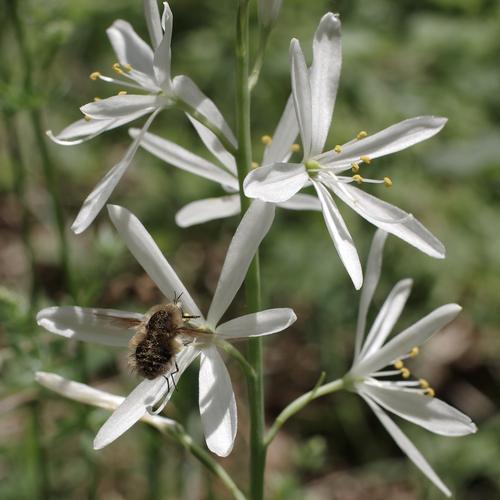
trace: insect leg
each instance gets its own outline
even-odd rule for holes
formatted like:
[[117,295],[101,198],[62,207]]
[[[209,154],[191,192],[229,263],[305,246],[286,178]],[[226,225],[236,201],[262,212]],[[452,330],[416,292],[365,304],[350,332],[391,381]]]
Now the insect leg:
[[170,374],[171,379],[174,386],[175,390],[177,390],[177,386],[175,382],[175,380],[173,376],[179,372],[179,368],[176,360],[175,362],[175,371],[172,371]]
[[167,375],[163,375],[163,377],[167,382],[167,390],[166,395],[168,395],[170,391],[170,381]]

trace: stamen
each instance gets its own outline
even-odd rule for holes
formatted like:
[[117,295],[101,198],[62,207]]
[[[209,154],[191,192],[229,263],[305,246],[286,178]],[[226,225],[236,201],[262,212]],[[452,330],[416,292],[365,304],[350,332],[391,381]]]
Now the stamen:
[[338,144],[334,147],[334,151],[337,153],[341,153],[342,149],[341,145],[338,145]]
[[431,397],[431,398],[435,396],[435,390],[429,387],[424,391],[424,395]]
[[112,65],[112,69],[118,74],[120,75],[123,74],[123,70],[121,68],[120,64],[117,62]]
[[88,122],[92,120],[92,118],[88,115],[84,114],[84,120]]
[[119,91],[117,94],[118,96],[122,96],[127,94],[127,91],[123,90]]
[[272,141],[272,137],[269,135],[263,135],[261,138],[262,145],[263,144],[267,146],[267,145],[271,144]]
[[296,153],[300,152],[301,149],[299,144],[295,143],[293,145],[292,143],[291,149],[292,153]]
[[411,373],[409,369],[405,367],[402,367],[400,371],[401,375],[404,379],[408,379],[410,377]]
[[420,378],[418,382],[420,387],[423,389],[428,389],[430,386],[427,380],[422,378]]
[[97,96],[95,97],[94,98],[95,103],[96,102],[101,100],[101,98]]
[[361,131],[357,134],[356,139],[359,140],[366,138],[368,135],[368,134],[365,130]]
[[259,164],[257,162],[253,161],[252,160],[251,167],[253,169],[255,169],[259,167]]
[[385,187],[389,188],[392,187],[393,183],[390,177],[384,177],[384,183]]
[[408,353],[410,357],[414,358],[415,357],[419,354],[420,350],[419,347],[416,346],[412,348],[409,353]]
[[94,81],[96,81],[99,77],[100,79],[101,73],[97,71],[93,71],[89,76],[90,79]]
[[126,64],[123,66],[124,70],[128,72],[132,71],[132,69],[133,69],[131,65],[127,63],[128,64]]
[[371,163],[371,159],[368,156],[364,155],[360,157],[360,160],[366,164],[369,165]]
[[362,175],[356,174],[352,176],[353,182],[354,180],[357,184],[361,184],[363,181]]
[[359,172],[360,168],[359,164],[356,162],[355,162],[351,164],[352,170],[352,172],[356,174],[357,173]]
[[393,364],[394,367],[399,370],[403,368],[404,366],[404,364],[402,360],[396,360]]

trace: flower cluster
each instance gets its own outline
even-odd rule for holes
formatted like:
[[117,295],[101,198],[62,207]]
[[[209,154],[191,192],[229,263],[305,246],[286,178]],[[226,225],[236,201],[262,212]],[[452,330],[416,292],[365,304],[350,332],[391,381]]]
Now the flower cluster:
[[[113,65],[114,77],[95,71],[89,77],[120,86],[117,95],[86,104],[81,109],[84,117],[50,138],[62,145],[76,145],[147,115],[144,126],[128,130],[132,140],[123,158],[111,168],[85,201],[71,228],[78,234],[85,230],[103,208],[140,146],[170,165],[219,184],[226,194],[217,198],[197,200],[183,207],[176,215],[177,225],[184,227],[238,214],[248,205],[229,245],[214,296],[205,316],[141,222],[125,208],[107,204],[110,219],[129,250],[162,293],[166,301],[144,313],[95,308],[49,307],[38,312],[37,323],[48,331],[67,338],[114,347],[129,347],[132,365],[144,378],[125,399],[39,371],[39,382],[73,399],[114,410],[95,438],[94,447],[98,450],[110,444],[142,418],[162,431],[177,423],[156,415],[164,410],[182,373],[199,358],[199,408],[208,449],[220,456],[227,456],[233,448],[237,429],[237,408],[231,380],[218,348],[228,349],[240,362],[251,378],[255,378],[254,368],[227,341],[265,336],[285,330],[297,320],[291,308],[268,309],[221,321],[242,285],[261,242],[272,226],[276,206],[296,210],[321,211],[334,246],[356,289],[362,289],[352,368],[340,383],[362,397],[401,448],[432,482],[448,496],[449,490],[385,411],[389,411],[440,435],[458,436],[475,432],[476,427],[467,416],[434,397],[434,392],[425,379],[412,379],[404,360],[415,356],[422,344],[456,317],[461,309],[456,303],[442,306],[387,342],[412,288],[410,279],[399,282],[391,292],[366,336],[367,313],[381,273],[382,251],[388,232],[434,258],[444,258],[445,248],[414,216],[356,187],[368,182],[392,187],[390,177],[372,178],[365,175],[376,159],[402,150],[436,135],[447,122],[443,117],[423,116],[407,119],[370,136],[361,130],[352,141],[326,148],[341,71],[341,25],[338,14],[328,13],[319,21],[312,45],[313,63],[308,67],[297,38],[290,43],[291,94],[273,136],[263,136],[265,150],[260,164],[242,165],[237,159],[241,146],[216,106],[187,76],[171,76],[172,11],[166,1],[161,17],[156,0],[143,0],[151,45],[142,40],[128,23],[119,19],[106,31],[118,61]],[[183,110],[212,157],[212,162],[160,136],[147,132],[158,112],[173,107]],[[377,228],[364,277],[357,250],[332,194]],[[259,21],[266,38],[276,22],[282,0],[260,0]],[[294,144],[299,134],[302,146]]]

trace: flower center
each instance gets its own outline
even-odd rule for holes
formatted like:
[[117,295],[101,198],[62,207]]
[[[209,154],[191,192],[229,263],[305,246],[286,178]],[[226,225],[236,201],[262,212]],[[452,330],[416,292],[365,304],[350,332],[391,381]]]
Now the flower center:
[[412,379],[411,371],[404,365],[404,360],[411,358],[415,358],[419,353],[419,347],[413,347],[406,355],[395,360],[392,365],[393,369],[380,371],[374,373],[369,376],[372,378],[379,379],[387,377],[400,377],[404,380],[389,380],[382,382],[391,386],[403,387],[409,390],[413,390],[421,394],[431,397],[435,397],[435,390],[432,388],[427,380],[423,378],[416,379]]

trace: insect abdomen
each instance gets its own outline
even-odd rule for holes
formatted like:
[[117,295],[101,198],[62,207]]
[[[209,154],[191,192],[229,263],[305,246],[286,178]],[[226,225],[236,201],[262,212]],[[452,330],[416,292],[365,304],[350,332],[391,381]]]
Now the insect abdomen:
[[144,338],[137,346],[133,355],[135,367],[139,375],[147,379],[153,379],[168,372],[172,365],[174,355],[165,343],[150,339],[151,338]]

